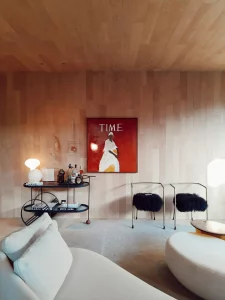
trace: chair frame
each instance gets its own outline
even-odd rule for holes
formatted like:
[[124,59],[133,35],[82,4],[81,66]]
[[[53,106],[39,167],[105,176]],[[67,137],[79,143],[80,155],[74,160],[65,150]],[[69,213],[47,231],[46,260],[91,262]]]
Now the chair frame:
[[[173,204],[174,206],[173,216],[174,224],[174,230],[176,230],[176,189],[175,185],[198,185],[204,188],[205,190],[205,199],[208,205],[208,194],[207,187],[204,185],[200,183],[196,182],[185,182],[183,183],[170,183],[170,186],[173,188],[174,192],[174,198],[175,200]],[[208,220],[208,208],[207,206],[206,213],[206,220]],[[191,220],[193,220],[193,214],[191,210]]]
[[[160,182],[134,182],[136,183],[131,183],[131,191],[132,207],[132,228],[134,228],[134,225],[135,211],[134,212],[135,206],[134,207],[133,202],[134,190],[133,192],[134,185],[143,184],[157,185],[162,187],[163,197],[163,229],[165,229],[165,190],[164,185]],[[138,213],[138,209],[136,212],[136,219],[137,221]],[[154,216],[154,221],[155,219],[155,212],[152,212]]]

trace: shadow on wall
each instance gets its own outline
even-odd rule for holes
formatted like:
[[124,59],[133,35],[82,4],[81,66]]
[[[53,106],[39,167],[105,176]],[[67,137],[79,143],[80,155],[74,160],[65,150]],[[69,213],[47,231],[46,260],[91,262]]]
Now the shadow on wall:
[[102,207],[103,210],[106,211],[110,211],[110,214],[111,218],[126,218],[126,214],[132,212],[132,208],[130,200],[128,199],[124,196],[116,199],[110,202],[104,203]]
[[[117,198],[109,202],[103,204],[102,209],[104,211],[109,211],[110,213],[110,218],[125,218],[132,214],[132,201],[131,197],[127,197],[123,197]],[[173,196],[170,195],[166,197],[166,208],[165,206],[166,213],[166,217],[170,219],[172,218],[173,214]],[[151,212],[142,212],[139,214],[141,218],[142,216],[143,218],[143,214],[145,214],[144,217],[147,218],[151,219]],[[159,211],[161,212],[156,213],[156,219],[158,214],[160,217],[161,220],[162,212],[163,208]]]
[[[207,167],[207,181],[209,189],[208,190],[209,212],[214,215],[217,214],[216,209],[217,205],[213,205],[213,203],[209,200],[217,199],[217,204],[223,204],[225,200],[225,159],[221,158],[220,159],[216,159],[209,163]],[[110,212],[110,218],[127,218],[131,217],[132,209],[132,205],[131,190],[130,195],[114,199],[110,202],[103,204],[102,210]],[[165,209],[166,213],[166,219],[173,219],[173,212],[174,208],[173,203],[173,198],[174,196],[169,187],[165,184],[165,201],[166,205]],[[177,193],[196,193],[205,198],[205,194],[201,187],[195,186],[183,185],[185,186],[177,186],[176,189]],[[145,184],[141,185],[134,189],[134,194],[139,192],[143,193],[147,192],[156,193],[162,197],[162,190],[158,187],[153,185]],[[191,213],[181,213],[177,210],[177,219],[191,219]],[[151,218],[151,214],[148,212],[140,212],[139,215],[140,218]],[[196,212],[192,215],[196,218],[205,219],[205,213],[200,213]],[[111,189],[110,192],[112,192],[126,186],[131,188],[130,184],[124,184]],[[162,217],[162,208],[161,211],[156,214],[156,219],[158,216]]]
[[[132,200],[131,195],[113,199],[109,202],[103,204],[102,208],[103,212],[108,212],[111,218],[131,218],[132,210]],[[166,220],[172,220],[173,218],[174,207],[173,202],[174,195],[165,185],[165,216]],[[202,190],[202,189],[195,186],[191,187],[188,185],[183,187],[177,187],[177,193],[196,193],[205,198],[205,195]],[[183,213],[185,212],[180,212],[176,210],[177,215],[177,219],[191,219],[191,213],[189,212]],[[146,188],[141,188],[133,193],[144,192],[149,192],[156,193],[162,197],[162,193],[156,188],[152,188],[151,191],[146,191]],[[144,218],[151,219],[151,212],[138,211],[139,218]],[[205,218],[205,212],[194,212],[193,214],[194,218],[198,218],[203,219]],[[155,214],[156,218],[161,220],[163,216],[163,206],[160,211]],[[225,188],[224,184],[224,190]],[[225,196],[225,190],[224,191]]]

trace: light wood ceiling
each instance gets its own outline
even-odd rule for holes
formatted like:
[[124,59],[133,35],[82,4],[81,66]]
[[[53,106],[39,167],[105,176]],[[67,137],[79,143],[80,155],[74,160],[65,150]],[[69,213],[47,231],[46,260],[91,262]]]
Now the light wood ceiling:
[[225,70],[225,0],[0,0],[0,71],[21,71],[25,70],[34,71],[111,70]]

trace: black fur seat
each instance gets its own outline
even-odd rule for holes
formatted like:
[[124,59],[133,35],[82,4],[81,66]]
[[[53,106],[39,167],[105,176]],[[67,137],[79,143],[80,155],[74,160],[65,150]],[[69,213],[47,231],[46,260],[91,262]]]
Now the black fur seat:
[[[207,201],[198,195],[196,194],[184,193],[180,193],[176,195],[176,206],[178,210],[178,211],[183,212],[200,211],[204,211],[206,210],[208,206]],[[173,199],[173,203],[175,204],[175,199]]]
[[147,193],[138,193],[133,196],[133,204],[136,208],[137,210],[146,211],[157,212],[162,208],[163,202],[162,198],[157,194]]

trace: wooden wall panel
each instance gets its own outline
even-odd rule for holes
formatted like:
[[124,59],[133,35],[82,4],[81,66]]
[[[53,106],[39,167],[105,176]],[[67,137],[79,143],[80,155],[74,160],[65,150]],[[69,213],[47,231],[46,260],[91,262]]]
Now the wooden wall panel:
[[[20,207],[29,199],[29,191],[21,186],[26,180],[28,170],[24,165],[24,161],[30,157],[38,157],[41,161],[41,167],[58,168],[67,168],[68,163],[86,166],[86,117],[139,117],[139,155],[138,160],[139,170],[138,174],[100,174],[93,180],[91,218],[129,218],[131,213],[130,198],[130,181],[160,181],[164,182],[195,181],[206,183],[206,167],[215,158],[224,157],[225,149],[225,137],[224,133],[225,117],[225,73],[148,72],[105,72],[81,72],[79,73],[26,73],[4,74],[0,75],[0,185],[0,217],[7,217],[19,216]],[[209,190],[210,218],[225,218],[225,195],[223,186]],[[67,142],[73,138],[72,125],[72,119],[75,119],[75,134],[80,143],[80,153],[79,157],[67,153]],[[167,185],[166,189],[167,199],[167,218],[171,217],[172,190]],[[54,153],[54,140],[53,135],[57,136],[61,145],[61,153]],[[78,201],[87,196],[84,190],[79,190],[76,195]],[[178,218],[188,218],[186,214],[178,214]],[[65,193],[61,192],[59,197],[65,197]],[[72,215],[77,218],[86,216]],[[147,190],[144,185],[140,190]],[[147,216],[141,212],[140,217]],[[198,217],[205,217],[201,213]]]

